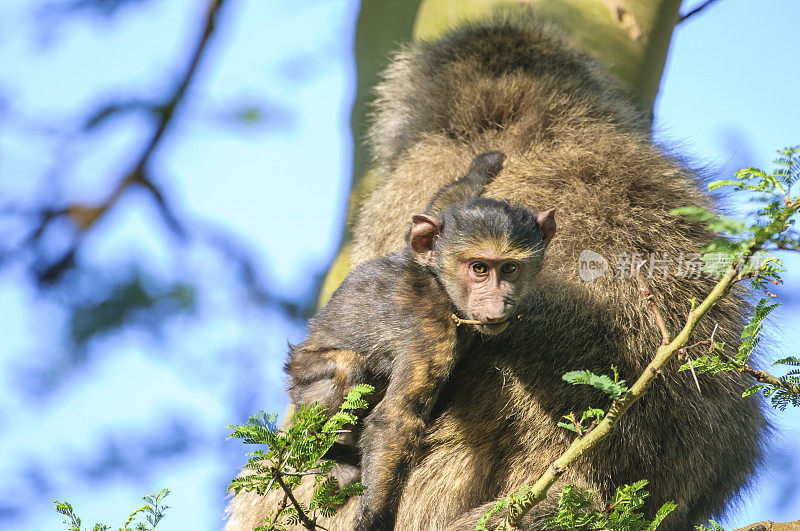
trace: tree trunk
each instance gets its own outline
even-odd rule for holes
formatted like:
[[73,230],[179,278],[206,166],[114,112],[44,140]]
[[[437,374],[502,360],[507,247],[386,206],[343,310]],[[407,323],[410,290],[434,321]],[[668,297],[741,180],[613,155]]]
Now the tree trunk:
[[354,52],[356,63],[356,92],[351,115],[351,127],[353,139],[353,172],[349,204],[339,252],[328,273],[321,289],[320,306],[324,304],[351,268],[347,247],[352,235],[352,226],[363,198],[368,194],[374,181],[368,178],[368,165],[369,155],[363,144],[367,130],[369,103],[372,98],[372,88],[377,84],[380,74],[388,64],[391,55],[399,45],[412,39],[414,23],[420,0],[362,0],[356,27]]

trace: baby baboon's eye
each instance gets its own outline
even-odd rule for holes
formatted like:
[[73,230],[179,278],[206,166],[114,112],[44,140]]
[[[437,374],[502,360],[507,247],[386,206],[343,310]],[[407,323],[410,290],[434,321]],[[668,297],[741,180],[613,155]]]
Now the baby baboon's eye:
[[481,262],[477,262],[472,265],[472,269],[475,273],[479,275],[483,275],[487,273],[488,269],[487,265]]
[[518,267],[516,263],[510,262],[506,262],[508,263],[503,264],[500,269],[503,274],[511,274],[515,272],[516,272],[517,268]]

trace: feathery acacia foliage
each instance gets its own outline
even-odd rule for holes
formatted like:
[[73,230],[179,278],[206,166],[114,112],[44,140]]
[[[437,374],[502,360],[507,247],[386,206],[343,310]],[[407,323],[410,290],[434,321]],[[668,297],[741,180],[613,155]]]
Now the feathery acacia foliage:
[[713,520],[709,520],[708,525],[702,524],[694,527],[698,531],[725,531],[725,529],[720,525]]
[[[118,531],[153,531],[164,516],[164,513],[169,507],[163,504],[164,498],[169,494],[169,490],[164,489],[157,493],[143,497],[145,504],[130,514],[126,522]],[[58,513],[68,517],[62,522],[68,525],[68,531],[84,531],[81,527],[81,520],[74,512],[72,505],[67,502],[63,502],[55,501],[55,509]],[[91,529],[93,531],[111,531],[112,527],[108,525],[96,523]],[[143,515],[144,521],[140,520]]]
[[[760,208],[756,211],[757,220],[751,225],[695,207],[680,208],[674,212],[705,222],[708,228],[721,236],[704,248],[705,271],[718,275],[720,262],[726,267],[745,252],[750,241],[758,237],[765,242],[760,249],[768,253],[781,250],[800,251],[800,233],[795,226],[800,177],[800,145],[779,150],[779,156],[774,162],[777,167],[770,173],[754,168],[747,168],[736,172],[735,179],[718,180],[708,186],[712,190],[730,185],[736,191],[749,193]],[[761,391],[776,409],[783,410],[789,405],[800,406],[800,369],[792,369],[784,376],[776,377],[748,365],[750,357],[759,343],[764,320],[780,305],[761,298],[741,336],[742,342],[736,354],[726,354],[724,343],[712,341],[708,355],[701,356],[682,366],[680,370],[694,369],[698,373],[736,370],[750,374],[759,382],[745,391],[745,397]],[[775,298],[766,288],[768,284],[776,285],[782,283],[779,273],[785,270],[777,257],[758,254],[758,258],[747,262],[739,273],[740,279],[749,279],[755,289],[763,290],[771,298]],[[776,365],[800,366],[800,359],[790,355],[773,363]],[[785,212],[793,207],[793,214],[786,218]]]
[[651,521],[646,520],[641,514],[636,512],[643,506],[649,493],[643,489],[649,481],[641,480],[633,484],[619,487],[609,505],[601,510],[594,507],[595,491],[579,488],[571,484],[565,486],[560,493],[558,514],[546,520],[544,529],[584,529],[618,531],[651,531],[656,529],[667,515],[678,506],[672,502],[664,503]]
[[698,531],[724,531],[724,528],[714,520],[710,520],[708,525],[701,525],[694,527]]
[[[646,520],[642,514],[637,512],[642,506],[649,493],[644,488],[649,481],[641,480],[633,484],[620,486],[608,506],[601,510],[595,508],[596,491],[580,488],[573,484],[568,484],[563,487],[559,499],[558,514],[545,521],[545,529],[599,529],[613,531],[651,531],[656,529],[667,515],[677,507],[673,502],[665,502],[651,521]],[[588,370],[572,371],[563,375],[562,379],[575,385],[589,385],[605,393],[613,400],[626,396],[630,391],[624,380],[620,380],[616,367],[612,366],[613,379],[606,375],[598,375]],[[607,411],[597,408],[590,408],[582,413],[580,419],[573,413],[564,417],[568,422],[558,422],[558,426],[574,432],[581,436],[593,428],[595,424],[605,417]],[[510,498],[505,506],[511,505]]]
[[[616,367],[611,367],[614,374],[613,381],[608,375],[597,375],[588,370],[572,371],[563,375],[561,379],[575,385],[589,385],[607,394],[612,400],[616,400],[630,392],[626,386],[624,380],[620,380]],[[563,417],[569,422],[558,422],[557,425],[581,435],[588,431],[598,422],[604,418],[606,411],[598,408],[590,408],[581,414],[579,419],[573,412]]]
[[[292,417],[290,426],[285,430],[278,429],[275,423],[276,416],[260,413],[251,417],[246,424],[229,426],[233,431],[228,438],[238,438],[247,444],[262,444],[267,446],[266,450],[259,449],[247,454],[250,458],[244,468],[250,472],[232,480],[227,490],[236,493],[243,491],[251,491],[261,495],[272,489],[282,489],[284,494],[283,500],[267,518],[265,524],[253,531],[281,531],[287,529],[285,525],[302,525],[308,529],[318,528],[316,521],[319,516],[328,517],[350,496],[363,494],[364,486],[358,482],[340,488],[336,479],[329,474],[335,462],[321,459],[335,442],[346,426],[356,424],[357,418],[354,412],[368,407],[368,403],[362,397],[374,391],[372,386],[362,384],[354,387],[348,394],[339,410],[329,418],[324,409],[316,403],[310,405],[302,404]],[[300,502],[293,495],[293,489],[300,485],[302,478],[310,475],[314,476],[314,493],[307,503]]]
[[[774,408],[783,411],[790,405],[796,407],[800,407],[800,368],[791,369],[787,374],[777,378],[780,383],[772,382],[765,378],[765,384],[756,384],[747,389],[743,396],[747,396],[760,391],[764,396],[770,400]],[[796,357],[788,357],[774,362],[774,365],[787,365],[791,367],[800,367],[800,360]]]
[[[580,488],[572,484],[564,485],[559,497],[558,513],[545,521],[543,529],[583,529],[613,531],[655,531],[666,516],[678,506],[672,502],[666,502],[660,507],[652,521],[648,520],[639,512],[649,494],[644,488],[647,484],[648,480],[641,480],[633,484],[619,487],[610,503],[600,510],[596,506],[597,491]],[[482,518],[476,526],[476,531],[488,531],[487,523],[491,517],[515,503],[519,502],[531,487],[523,487],[518,493],[514,493],[496,503]]]

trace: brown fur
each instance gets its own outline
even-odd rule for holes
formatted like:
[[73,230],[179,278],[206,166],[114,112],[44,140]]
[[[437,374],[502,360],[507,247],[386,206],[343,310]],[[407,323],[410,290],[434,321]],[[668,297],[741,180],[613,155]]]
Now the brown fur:
[[[673,260],[681,253],[697,252],[710,236],[697,224],[670,214],[671,209],[689,204],[711,204],[692,173],[652,143],[640,112],[591,61],[568,48],[552,31],[526,20],[488,23],[459,30],[439,41],[412,45],[399,54],[378,90],[376,120],[371,139],[383,179],[366,203],[356,226],[355,262],[394,252],[403,245],[402,221],[425,205],[438,188],[462,174],[470,157],[487,149],[501,149],[507,156],[504,169],[486,189],[486,195],[539,209],[557,207],[560,233],[551,244],[523,322],[512,332],[473,350],[454,370],[441,394],[401,498],[396,530],[469,530],[497,498],[532,483],[571,442],[573,434],[555,426],[562,415],[604,405],[604,398],[594,391],[566,385],[560,376],[571,370],[587,369],[606,374],[614,364],[629,383],[635,379],[659,345],[660,335],[652,315],[639,296],[633,278],[614,278],[613,265],[619,253],[667,253]],[[677,373],[677,359],[621,420],[610,437],[567,471],[562,480],[599,490],[606,499],[619,485],[648,478],[648,515],[668,499],[679,505],[659,529],[684,531],[714,515],[719,515],[748,482],[759,462],[767,425],[760,400],[740,397],[750,382],[740,374],[700,375],[701,396],[688,373]],[[671,332],[679,330],[692,298],[705,296],[714,280],[655,276],[648,280]],[[694,338],[707,338],[717,323],[716,339],[735,349],[748,306],[740,294],[723,300],[698,329]],[[275,501],[236,497],[228,529],[247,529],[237,522],[254,522]],[[588,248],[610,260],[607,274],[592,282],[581,282],[576,270],[579,253]],[[556,503],[558,488],[523,521],[523,529],[535,529]],[[356,504],[353,500],[324,525],[331,530],[350,530]]]
[[[372,398],[377,402],[360,424],[339,439],[326,457],[342,464],[350,482],[355,478],[351,468],[360,468],[366,489],[359,502],[359,509],[353,530],[376,531],[393,528],[400,496],[443,384],[461,356],[518,323],[511,322],[530,291],[541,266],[544,247],[556,230],[552,210],[539,215],[531,209],[477,196],[500,170],[504,156],[498,152],[488,152],[476,157],[465,177],[443,186],[428,206],[427,214],[414,215],[407,246],[400,252],[363,263],[348,276],[325,307],[310,321],[307,339],[292,349],[286,367],[289,378],[289,393],[294,405],[317,402],[332,413],[340,407],[346,393],[356,384],[369,383],[382,390]],[[459,329],[455,315],[475,322]]]

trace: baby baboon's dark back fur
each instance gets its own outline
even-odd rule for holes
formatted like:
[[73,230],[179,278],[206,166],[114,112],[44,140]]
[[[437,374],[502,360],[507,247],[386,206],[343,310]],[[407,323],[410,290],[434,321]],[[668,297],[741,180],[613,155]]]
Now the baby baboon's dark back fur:
[[[471,529],[495,499],[534,481],[567,446],[573,435],[555,425],[563,414],[605,404],[599,394],[564,384],[561,375],[580,368],[608,374],[612,363],[629,382],[639,374],[661,341],[654,319],[638,294],[634,279],[614,277],[615,259],[622,253],[665,253],[675,261],[681,253],[696,252],[709,237],[697,224],[670,215],[671,209],[688,204],[710,204],[693,174],[652,144],[642,112],[591,60],[566,46],[559,35],[529,19],[478,24],[457,30],[441,40],[410,45],[399,53],[380,84],[370,139],[382,181],[366,203],[358,221],[353,256],[356,263],[401,249],[409,216],[422,210],[438,188],[462,175],[475,154],[496,148],[508,155],[503,170],[487,188],[485,195],[538,209],[557,208],[560,232],[549,246],[535,294],[518,333],[487,342],[456,369],[440,399],[419,460],[412,471],[402,498],[396,530]],[[570,469],[563,479],[610,494],[617,486],[644,478],[650,480],[648,512],[670,499],[679,507],[665,522],[661,529],[683,531],[719,512],[747,483],[759,461],[767,425],[760,400],[740,398],[749,381],[737,374],[700,375],[701,396],[688,373],[677,373],[677,360],[657,381],[650,394],[631,408],[605,443]],[[689,307],[688,299],[706,294],[714,280],[678,278],[673,268],[666,280],[658,272],[649,281],[670,330],[676,332]],[[743,316],[749,306],[740,296],[722,302],[695,334],[707,338],[717,323],[716,339],[736,349]],[[270,500],[237,495],[228,529],[245,529],[269,511]],[[587,248],[610,260],[609,272],[593,282],[581,282],[577,273],[578,255]],[[356,503],[352,500],[330,521],[322,523],[329,529],[348,529]],[[555,502],[556,488],[547,501],[535,508],[522,527],[532,530]]]

